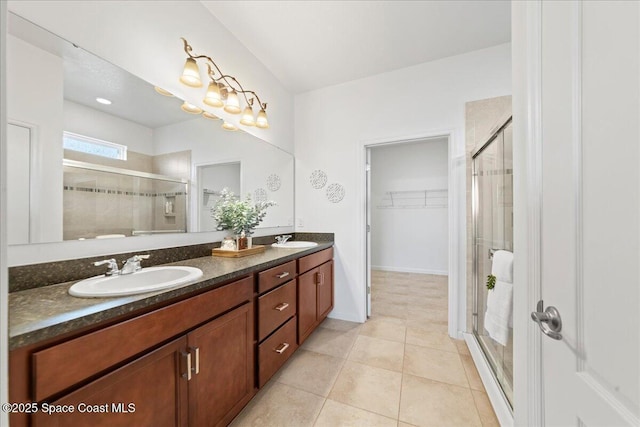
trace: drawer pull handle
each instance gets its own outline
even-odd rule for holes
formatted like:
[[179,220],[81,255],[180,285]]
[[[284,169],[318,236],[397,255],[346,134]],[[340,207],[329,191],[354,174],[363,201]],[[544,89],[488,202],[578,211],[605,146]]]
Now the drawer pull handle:
[[281,343],[279,347],[275,349],[275,352],[281,354],[290,346],[288,343]]
[[289,305],[289,304],[285,302],[276,306],[274,309],[281,312],[282,311],[286,309]]
[[290,273],[288,272],[284,272],[275,276],[280,279],[287,277]]

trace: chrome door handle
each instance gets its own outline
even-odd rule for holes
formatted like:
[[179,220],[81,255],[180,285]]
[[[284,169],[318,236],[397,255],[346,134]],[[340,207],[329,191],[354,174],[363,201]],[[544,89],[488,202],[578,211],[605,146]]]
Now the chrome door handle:
[[559,312],[555,307],[551,306],[547,307],[543,312],[543,302],[541,299],[537,305],[537,311],[531,312],[531,317],[538,325],[544,334],[555,340],[561,340],[563,335],[559,332],[562,330],[562,320]]

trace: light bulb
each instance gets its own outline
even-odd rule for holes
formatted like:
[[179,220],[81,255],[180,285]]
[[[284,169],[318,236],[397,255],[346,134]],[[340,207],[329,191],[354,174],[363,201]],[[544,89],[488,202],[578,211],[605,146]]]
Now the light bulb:
[[200,74],[198,66],[196,60],[192,58],[187,58],[183,71],[180,81],[186,85],[193,87],[201,87],[202,83],[200,78]]
[[264,109],[264,108],[259,111],[256,121],[256,126],[259,128],[263,129],[267,129],[270,127],[269,126],[266,113]]
[[196,106],[187,102],[185,100],[181,107],[182,110],[188,113],[193,114],[198,114],[202,113],[203,110]]
[[223,106],[225,102],[223,102],[218,84],[212,81],[209,85],[203,102],[208,105],[214,107],[218,108]]
[[232,114],[240,114],[241,110],[238,96],[236,91],[232,89],[228,94],[226,104],[224,108],[225,111]]
[[249,105],[247,105],[244,110],[241,117],[240,124],[247,126],[255,126],[255,122],[252,107]]

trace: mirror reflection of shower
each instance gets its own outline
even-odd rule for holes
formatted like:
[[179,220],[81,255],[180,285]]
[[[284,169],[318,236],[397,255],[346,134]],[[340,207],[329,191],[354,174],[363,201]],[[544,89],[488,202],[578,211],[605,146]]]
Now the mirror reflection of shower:
[[472,170],[473,237],[474,281],[473,332],[508,402],[513,406],[513,331],[512,327],[513,293],[512,271],[513,259],[513,179],[512,126],[510,117],[489,140],[473,155]]

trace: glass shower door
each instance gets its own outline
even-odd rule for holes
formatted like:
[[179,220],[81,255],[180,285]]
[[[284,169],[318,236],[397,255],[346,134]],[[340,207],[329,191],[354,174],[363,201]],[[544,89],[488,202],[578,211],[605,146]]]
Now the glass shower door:
[[473,331],[484,353],[489,364],[509,403],[513,406],[513,347],[512,330],[506,345],[502,345],[491,338],[484,327],[484,320],[488,294],[487,277],[491,272],[493,250],[504,250],[513,251],[513,203],[512,126],[509,120],[498,133],[473,156],[473,199],[474,233],[474,278],[475,282],[473,324]]

